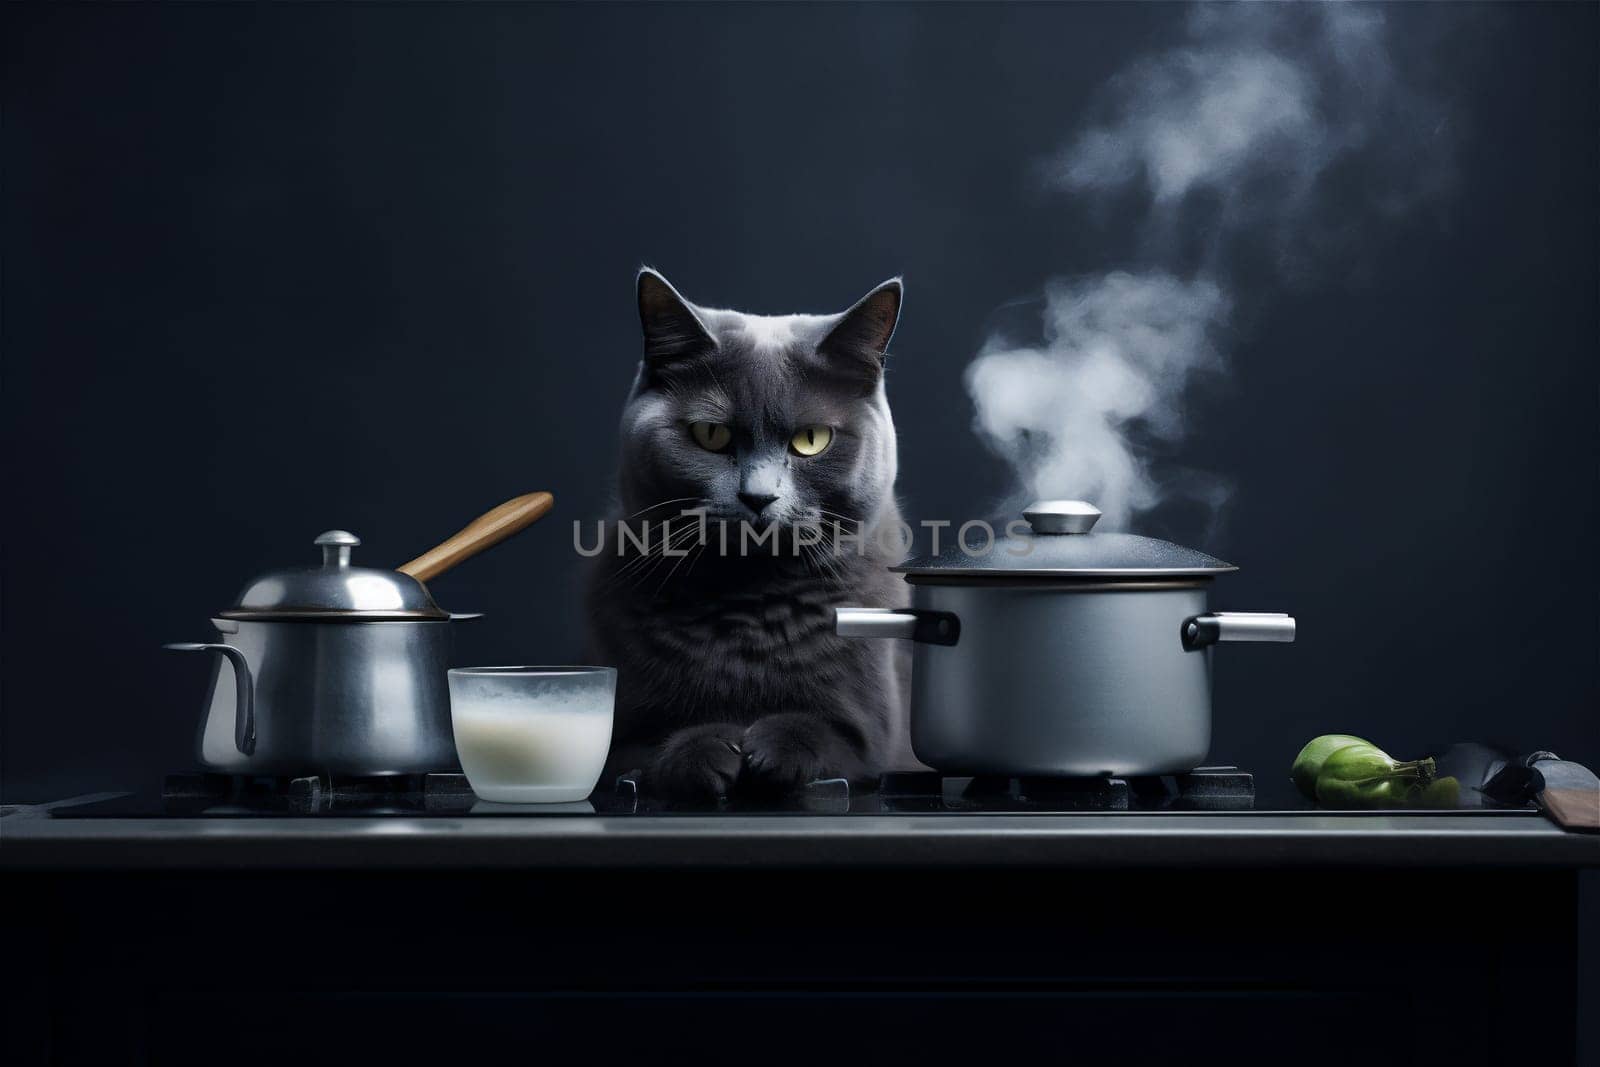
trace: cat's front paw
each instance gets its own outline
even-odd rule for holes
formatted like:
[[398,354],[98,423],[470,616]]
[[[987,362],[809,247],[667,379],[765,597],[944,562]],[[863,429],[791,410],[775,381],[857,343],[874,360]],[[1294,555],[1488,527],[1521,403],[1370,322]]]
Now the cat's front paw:
[[740,728],[734,725],[717,723],[688,728],[670,735],[661,746],[645,772],[644,787],[649,791],[683,802],[709,803],[729,794],[740,774],[743,756],[737,741]]
[[745,763],[739,787],[744,790],[783,794],[797,793],[813,780],[830,774],[815,724],[799,716],[775,715],[759,720],[746,729],[740,741]]

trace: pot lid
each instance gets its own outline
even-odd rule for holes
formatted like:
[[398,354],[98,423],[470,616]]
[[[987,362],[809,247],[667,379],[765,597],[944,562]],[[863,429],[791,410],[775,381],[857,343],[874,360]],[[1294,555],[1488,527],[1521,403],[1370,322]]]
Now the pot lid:
[[261,575],[247,585],[231,607],[219,613],[222,618],[264,620],[327,619],[332,616],[369,620],[449,619],[450,615],[436,605],[424,584],[398,571],[352,566],[352,549],[362,543],[358,537],[344,530],[330,530],[319,535],[313,543],[322,549],[322,564],[284,568]]
[[1041,577],[1118,579],[1200,577],[1235,571],[1235,566],[1204,553],[1162,540],[1129,533],[1091,532],[1102,513],[1090,503],[1073,500],[1043,500],[1031,504],[1022,512],[1028,529],[1021,532],[1016,524],[1008,525],[1015,537],[997,529],[990,551],[980,553],[984,539],[981,531],[967,535],[973,552],[962,547],[954,530],[945,531],[947,540],[938,554],[910,558],[892,570],[909,575],[946,578]]

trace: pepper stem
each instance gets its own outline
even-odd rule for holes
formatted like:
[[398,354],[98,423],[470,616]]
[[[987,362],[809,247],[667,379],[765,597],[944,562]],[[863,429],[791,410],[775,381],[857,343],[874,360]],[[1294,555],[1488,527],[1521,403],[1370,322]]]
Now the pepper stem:
[[1361,779],[1353,780],[1353,784],[1362,786],[1373,785],[1387,781],[1403,782],[1424,786],[1428,785],[1435,777],[1436,766],[1433,757],[1420,760],[1397,763],[1390,769],[1382,773]]
[[1434,779],[1436,771],[1436,764],[1432,756],[1419,760],[1400,763],[1394,768],[1395,772],[1406,772],[1407,777],[1414,773],[1422,785],[1426,785]]

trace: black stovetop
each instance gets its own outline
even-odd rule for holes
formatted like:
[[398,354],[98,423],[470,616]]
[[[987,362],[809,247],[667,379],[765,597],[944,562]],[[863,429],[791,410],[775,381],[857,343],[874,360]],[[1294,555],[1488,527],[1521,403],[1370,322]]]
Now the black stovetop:
[[[54,809],[55,818],[135,818],[331,816],[490,817],[511,815],[640,817],[706,814],[824,815],[1138,814],[1185,811],[1230,812],[1309,812],[1317,808],[1297,793],[1285,774],[1260,779],[1233,766],[1214,766],[1162,777],[1078,778],[949,777],[933,772],[890,773],[868,788],[832,778],[811,782],[798,796],[782,797],[737,795],[708,805],[667,804],[641,790],[632,774],[601,785],[586,801],[564,804],[499,804],[478,800],[462,774],[348,778],[244,778],[193,774],[168,776],[160,788]],[[1458,811],[1509,811],[1472,790],[1465,790]]]

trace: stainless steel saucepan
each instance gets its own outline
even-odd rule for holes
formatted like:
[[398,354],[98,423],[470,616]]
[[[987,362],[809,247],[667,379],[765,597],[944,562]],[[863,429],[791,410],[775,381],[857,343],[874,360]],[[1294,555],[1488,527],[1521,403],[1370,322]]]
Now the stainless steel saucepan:
[[908,610],[841,608],[836,612],[836,633],[851,638],[902,638],[914,641],[911,723],[912,748],[921,761],[946,773],[1024,775],[1151,775],[1189,770],[1204,763],[1210,743],[1212,646],[1223,641],[1294,641],[1295,620],[1284,614],[1211,612],[1207,603],[1212,579],[1237,568],[1208,555],[1159,540],[1123,533],[1091,533],[1101,512],[1082,501],[1041,501],[1024,511],[1030,530],[971,547],[952,545],[938,555],[913,558],[897,568],[913,587],[913,606]]
[[[386,775],[435,772],[456,767],[447,683],[452,620],[478,616],[447,613],[436,604],[423,583],[530,525],[550,509],[554,497],[544,492],[520,496],[483,515],[447,541],[394,571],[352,565],[352,552],[361,539],[343,530],[326,531],[313,541],[322,551],[321,563],[265,573],[248,584],[235,602],[211,620],[221,637],[214,642],[169,644],[168,649],[214,653],[209,691],[198,737],[199,760],[207,769],[230,774],[273,775],[309,774]],[[233,678],[223,681],[224,663]]]

